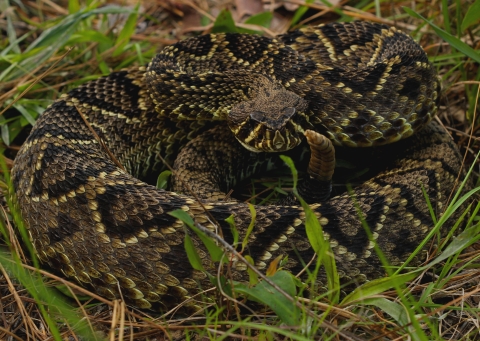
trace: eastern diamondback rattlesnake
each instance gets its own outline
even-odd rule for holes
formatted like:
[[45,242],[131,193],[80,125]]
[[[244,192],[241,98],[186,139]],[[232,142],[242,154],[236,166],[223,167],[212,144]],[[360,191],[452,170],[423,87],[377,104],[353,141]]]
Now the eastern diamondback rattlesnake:
[[[393,265],[402,264],[432,227],[432,220],[422,190],[426,191],[437,215],[445,206],[461,164],[458,152],[447,134],[435,124],[427,124],[435,114],[439,87],[435,71],[423,51],[411,38],[393,28],[364,22],[306,27],[273,39],[244,34],[212,34],[189,39],[165,48],[148,66],[113,73],[78,87],[54,102],[39,119],[17,156],[12,172],[17,201],[36,251],[42,261],[107,298],[124,297],[128,302],[141,308],[167,309],[190,297],[199,290],[212,286],[205,274],[191,268],[184,249],[185,225],[167,213],[180,208],[212,231],[220,227],[227,242],[233,240],[226,218],[233,214],[239,232],[243,235],[251,220],[248,204],[236,202],[205,203],[205,207],[221,226],[213,226],[200,204],[190,196],[157,189],[135,178],[160,165],[159,153],[170,163],[181,146],[225,120],[236,139],[250,150],[285,151],[298,145],[305,129],[313,129],[328,136],[335,144],[351,147],[377,146],[409,137],[390,146],[397,158],[385,166],[384,171],[354,189],[353,193],[378,245]],[[361,283],[385,274],[361,223],[351,195],[343,193],[324,202],[311,205],[324,229],[336,257],[341,280]],[[286,267],[295,272],[311,259],[313,252],[305,234],[303,210],[298,206],[256,206],[257,215],[248,250],[258,268],[263,270],[277,255],[289,255]],[[131,174],[119,167],[95,138],[80,113],[119,161]],[[232,262],[232,277],[238,281],[247,278],[245,264]],[[212,270],[216,266],[209,259],[202,243],[195,240],[205,268]],[[242,167],[243,155],[232,157],[233,167]],[[420,253],[411,264],[418,264],[424,255]],[[193,299],[186,305],[196,308]]]

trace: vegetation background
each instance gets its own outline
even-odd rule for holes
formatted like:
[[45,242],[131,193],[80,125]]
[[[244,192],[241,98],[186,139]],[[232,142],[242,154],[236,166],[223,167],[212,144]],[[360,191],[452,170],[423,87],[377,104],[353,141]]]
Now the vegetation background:
[[[473,163],[479,149],[479,125],[477,112],[480,72],[480,1],[452,0],[376,0],[341,1],[335,0],[238,0],[72,1],[38,0],[34,1],[0,0],[0,142],[3,158],[1,188],[3,192],[0,256],[0,340],[135,340],[210,339],[251,340],[480,340],[479,231],[476,214],[470,219],[465,233],[440,252],[433,251],[429,263],[407,278],[393,277],[389,287],[376,283],[348,301],[330,301],[324,297],[307,301],[304,313],[292,324],[281,309],[268,309],[256,314],[239,312],[237,302],[218,299],[217,305],[205,302],[210,307],[207,315],[181,317],[172,312],[159,316],[131,309],[119,301],[109,302],[45,271],[39,271],[27,248],[23,251],[14,227],[23,225],[8,196],[9,174],[15,155],[38,117],[46,107],[63,93],[87,81],[131,65],[143,65],[164,46],[194,35],[211,32],[247,32],[273,36],[301,26],[338,21],[366,20],[395,26],[412,35],[423,47],[438,70],[443,86],[439,118],[455,140],[465,157],[465,167],[479,168]],[[290,303],[286,302],[285,309],[295,309]]]

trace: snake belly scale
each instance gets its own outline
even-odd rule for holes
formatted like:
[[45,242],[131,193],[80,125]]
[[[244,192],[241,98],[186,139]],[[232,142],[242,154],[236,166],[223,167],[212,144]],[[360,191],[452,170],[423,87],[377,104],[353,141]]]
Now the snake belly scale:
[[[395,141],[397,159],[386,165],[384,171],[353,189],[353,195],[345,193],[311,206],[323,227],[336,258],[341,281],[361,283],[385,274],[361,223],[352,195],[371,230],[374,239],[392,265],[401,264],[431,229],[432,223],[422,190],[426,191],[436,212],[442,213],[460,167],[458,151],[439,126],[428,121],[435,115],[439,86],[435,71],[421,48],[409,37],[393,28],[375,24],[357,22],[346,24],[337,23],[301,29],[272,39],[250,35],[214,34],[192,38],[165,48],[148,66],[119,71],[80,86],[59,98],[42,114],[16,157],[12,173],[17,204],[25,221],[30,238],[41,261],[108,299],[123,297],[130,304],[144,309],[166,310],[194,296],[198,291],[212,286],[206,275],[190,266],[183,245],[186,230],[183,223],[167,213],[180,208],[213,232],[221,228],[228,243],[234,241],[226,218],[233,214],[239,232],[244,234],[251,220],[248,204],[238,202],[204,202],[209,215],[193,197],[156,188],[138,179],[148,171],[162,166],[158,154],[171,163],[180,148],[223,120],[240,144],[253,151],[284,151],[297,146],[307,128],[323,133],[337,145],[356,147],[379,146]],[[304,224],[305,216],[300,206],[256,206],[257,215],[248,250],[258,268],[263,269],[278,255],[289,255],[286,267],[296,273],[314,254],[306,236]],[[82,117],[86,119],[126,171],[116,165],[92,134]],[[212,271],[215,267],[202,243],[193,238],[205,268]],[[245,264],[232,260],[232,275],[235,280],[248,279]],[[190,299],[184,307],[197,309],[196,299]],[[422,261],[423,252],[412,261],[412,266]],[[213,225],[208,215],[213,216],[220,226]],[[317,283],[321,286],[325,278],[321,274]]]

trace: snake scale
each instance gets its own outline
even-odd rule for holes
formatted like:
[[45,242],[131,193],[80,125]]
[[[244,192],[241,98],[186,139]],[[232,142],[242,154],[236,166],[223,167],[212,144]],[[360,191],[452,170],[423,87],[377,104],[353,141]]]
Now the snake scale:
[[[393,148],[394,159],[384,166],[383,170],[348,193],[341,193],[323,202],[311,204],[331,245],[342,282],[360,283],[383,276],[384,270],[360,221],[353,197],[372,232],[373,238],[392,265],[402,264],[432,228],[432,221],[422,190],[426,191],[437,215],[445,206],[460,167],[459,153],[447,134],[437,124],[429,123],[436,112],[440,86],[434,69],[421,47],[405,34],[387,26],[363,22],[337,23],[304,28],[273,38],[242,34],[211,34],[188,39],[167,47],[147,66],[119,71],[89,82],[60,97],[41,116],[16,157],[12,173],[17,202],[26,224],[30,238],[41,261],[108,299],[122,298],[136,307],[164,311],[184,301],[187,308],[197,309],[195,293],[213,286],[203,272],[192,269],[184,248],[185,225],[167,213],[180,208],[210,230],[222,229],[225,240],[231,243],[233,238],[226,218],[233,214],[238,231],[243,236],[251,220],[248,204],[240,202],[205,202],[203,207],[191,195],[158,189],[138,179],[152,170],[164,167],[157,154],[171,163],[181,147],[223,126],[232,140],[250,155],[262,151],[288,151],[300,143],[307,128],[328,136],[336,146],[383,148]],[[279,255],[289,256],[285,267],[296,273],[315,255],[306,237],[304,210],[298,206],[257,205],[255,224],[246,252],[251,255],[260,270]],[[233,280],[248,279],[246,265],[233,259],[230,265]],[[205,268],[213,272],[215,267],[202,243],[193,238]],[[243,155],[234,155],[229,159],[241,168]],[[425,252],[418,255],[410,264],[415,265],[423,260]],[[323,286],[324,276],[319,275],[318,284]],[[123,167],[114,162],[109,151]],[[211,215],[219,225],[213,225]]]

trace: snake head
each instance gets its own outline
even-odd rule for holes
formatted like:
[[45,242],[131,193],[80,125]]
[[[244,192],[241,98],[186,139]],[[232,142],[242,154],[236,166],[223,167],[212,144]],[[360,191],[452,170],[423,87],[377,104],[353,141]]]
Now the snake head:
[[251,100],[242,102],[233,106],[227,118],[229,126],[237,139],[246,149],[256,152],[280,152],[292,149],[302,142],[304,129],[309,126],[308,117],[305,113],[308,107],[308,102],[294,93],[283,88],[268,88],[266,89],[259,89],[256,96]]

